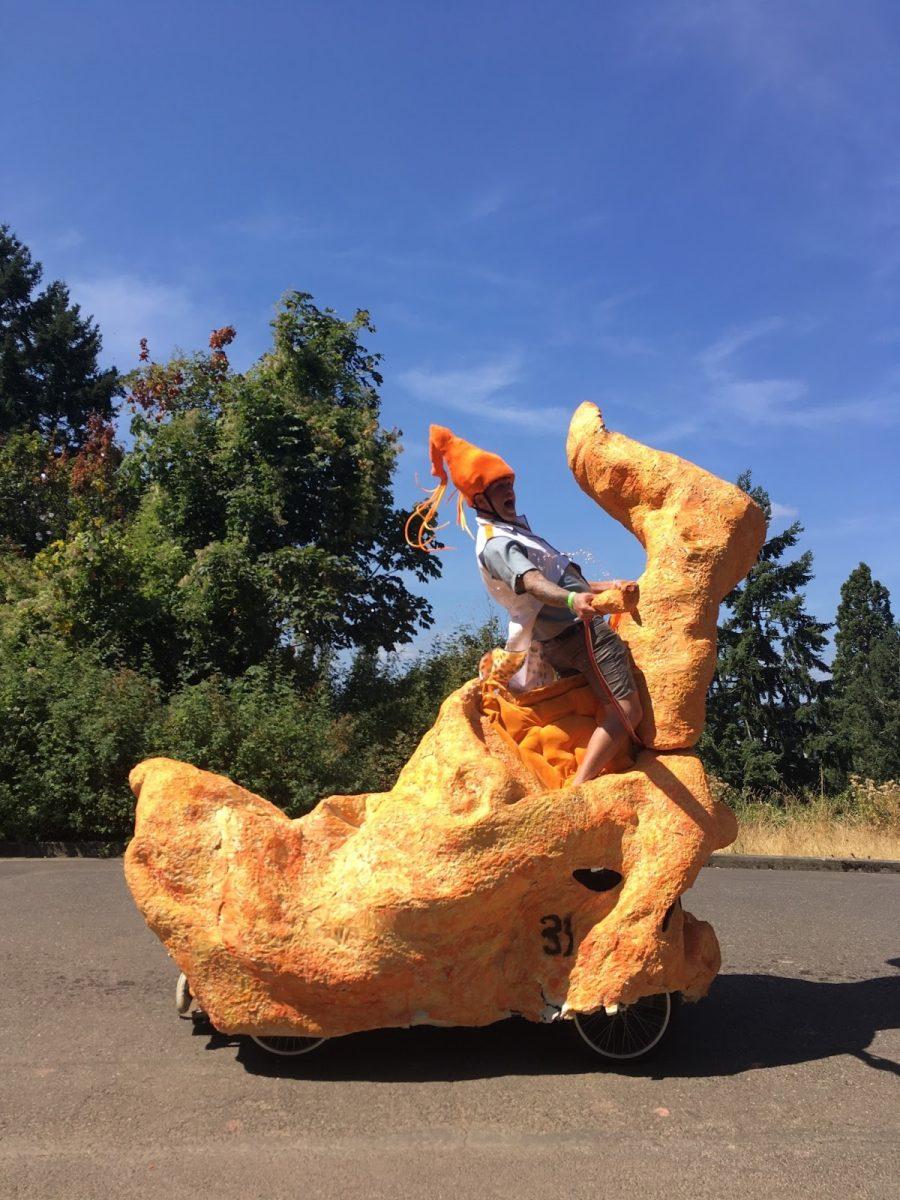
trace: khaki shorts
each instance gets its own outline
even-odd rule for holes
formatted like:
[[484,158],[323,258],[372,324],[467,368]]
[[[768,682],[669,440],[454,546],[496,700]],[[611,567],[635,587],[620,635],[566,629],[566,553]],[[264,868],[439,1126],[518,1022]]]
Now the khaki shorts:
[[[615,698],[621,701],[635,690],[627,647],[602,617],[595,617],[590,621],[591,639],[594,659]],[[583,622],[578,620],[561,635],[540,644],[543,656],[562,676],[582,672],[595,694],[604,702],[608,704],[608,697],[590,662],[583,630]]]

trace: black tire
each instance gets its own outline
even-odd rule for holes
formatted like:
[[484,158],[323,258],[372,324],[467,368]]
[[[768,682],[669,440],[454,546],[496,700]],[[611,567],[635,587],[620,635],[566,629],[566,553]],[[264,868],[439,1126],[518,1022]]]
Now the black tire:
[[592,1053],[610,1062],[627,1063],[643,1060],[656,1053],[670,1034],[681,999],[680,993],[660,993],[639,1000],[629,1005],[620,1005],[615,1013],[607,1013],[604,1009],[588,1014],[573,1013],[573,1023],[583,1046],[588,1047]]

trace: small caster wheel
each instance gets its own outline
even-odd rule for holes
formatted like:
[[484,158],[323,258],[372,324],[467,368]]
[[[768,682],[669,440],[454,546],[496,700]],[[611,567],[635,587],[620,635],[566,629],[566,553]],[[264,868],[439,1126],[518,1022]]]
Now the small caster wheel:
[[250,1035],[252,1041],[268,1053],[280,1056],[298,1056],[311,1052],[328,1039],[324,1038],[297,1036],[262,1036]]
[[183,1019],[191,1019],[191,1007],[194,1000],[186,974],[180,973],[176,986],[176,1008],[179,1016]]

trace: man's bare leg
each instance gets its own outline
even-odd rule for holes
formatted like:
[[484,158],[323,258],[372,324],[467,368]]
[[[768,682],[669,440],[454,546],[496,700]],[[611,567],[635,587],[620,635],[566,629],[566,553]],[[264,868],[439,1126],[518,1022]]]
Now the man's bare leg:
[[[629,735],[616,711],[609,707],[603,720],[591,736],[583,759],[573,779],[573,787],[594,778],[627,744]],[[619,705],[634,729],[643,715],[638,692],[634,691],[620,701]]]

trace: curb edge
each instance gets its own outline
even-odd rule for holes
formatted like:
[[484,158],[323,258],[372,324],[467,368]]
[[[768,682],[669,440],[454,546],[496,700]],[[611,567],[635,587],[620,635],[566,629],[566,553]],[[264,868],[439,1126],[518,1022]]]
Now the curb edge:
[[900,861],[894,860],[800,857],[744,855],[721,853],[712,854],[705,866],[713,868],[738,868],[806,871],[815,870],[835,872],[891,873],[900,873]]

